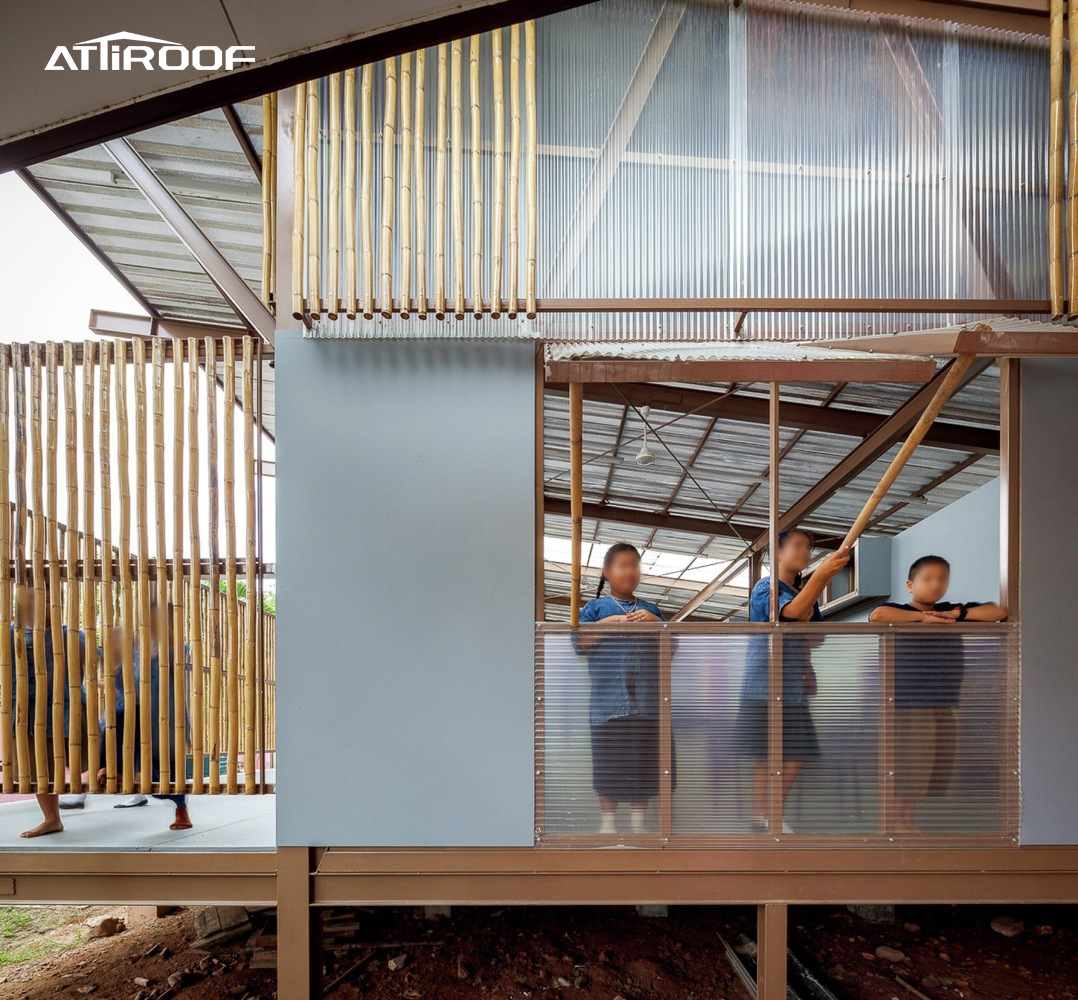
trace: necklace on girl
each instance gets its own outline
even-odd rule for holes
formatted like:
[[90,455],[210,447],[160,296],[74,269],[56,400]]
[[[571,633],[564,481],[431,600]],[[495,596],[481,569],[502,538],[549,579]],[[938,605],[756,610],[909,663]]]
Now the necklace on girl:
[[612,598],[617,604],[624,614],[630,613],[636,610],[638,606],[638,599],[634,598],[629,606],[629,602],[623,601],[615,596],[611,595]]

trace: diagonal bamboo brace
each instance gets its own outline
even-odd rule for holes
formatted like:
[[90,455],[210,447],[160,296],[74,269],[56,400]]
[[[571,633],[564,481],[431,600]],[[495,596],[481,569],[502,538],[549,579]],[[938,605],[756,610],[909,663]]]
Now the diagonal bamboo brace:
[[842,547],[850,547],[865,529],[877,508],[918,446],[923,440],[931,426],[948,400],[961,385],[964,376],[977,357],[973,354],[961,354],[951,364],[935,395],[910,432],[906,440],[892,461],[844,539]]

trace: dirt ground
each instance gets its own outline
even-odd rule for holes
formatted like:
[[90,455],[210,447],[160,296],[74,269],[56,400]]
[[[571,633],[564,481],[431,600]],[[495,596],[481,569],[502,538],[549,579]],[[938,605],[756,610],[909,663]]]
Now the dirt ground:
[[[754,935],[754,912],[748,908],[671,908],[666,918],[645,917],[626,907],[556,908],[455,909],[449,918],[427,920],[420,911],[401,909],[333,911],[327,914],[326,983],[334,1000],[358,998],[424,1000],[488,997],[509,1000],[561,995],[588,1000],[745,1000],[747,995],[726,959],[718,936]],[[790,946],[842,1000],[1025,1000],[1078,1000],[1078,907],[900,907],[895,923],[871,923],[836,906],[791,909]],[[0,907],[0,998],[35,1000],[85,996],[155,1000],[269,1000],[277,995],[274,970],[249,967],[261,954],[255,933],[221,945],[193,949],[198,911],[189,910],[132,927],[110,938],[89,941],[86,920],[102,914],[125,917],[124,907]],[[1015,937],[1005,937],[990,926],[1000,916],[1025,925]],[[272,914],[261,921],[266,935],[272,934]]]

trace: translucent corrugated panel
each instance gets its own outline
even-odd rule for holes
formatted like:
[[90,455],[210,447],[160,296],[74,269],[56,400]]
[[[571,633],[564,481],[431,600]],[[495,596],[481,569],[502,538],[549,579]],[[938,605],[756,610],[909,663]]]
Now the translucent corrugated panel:
[[570,628],[546,623],[537,629],[536,842],[549,846],[750,842],[762,844],[1012,843],[1017,836],[1018,775],[1017,631],[1011,625],[887,626],[866,625],[802,626],[692,625]]

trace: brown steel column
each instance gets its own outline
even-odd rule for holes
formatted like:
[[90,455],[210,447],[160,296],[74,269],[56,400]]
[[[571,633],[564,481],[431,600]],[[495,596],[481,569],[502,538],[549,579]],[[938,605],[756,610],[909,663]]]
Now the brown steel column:
[[779,476],[780,458],[779,421],[780,384],[774,381],[770,385],[769,429],[769,519],[770,555],[770,605],[769,618],[774,627],[769,637],[768,694],[768,758],[767,771],[770,784],[770,805],[768,819],[768,830],[772,837],[781,836],[783,807],[782,784],[783,749],[782,744],[783,645],[779,619],[777,556],[778,544],[778,527],[780,515]]
[[581,604],[582,510],[582,473],[583,383],[570,383],[569,391],[570,459],[571,527],[571,572],[570,621],[574,627],[578,625]]
[[787,904],[762,904],[757,907],[757,1000],[786,1000],[787,990]]
[[311,959],[314,951],[313,916],[310,904],[311,883],[310,870],[310,853],[307,848],[279,847],[277,853],[278,992],[278,996],[292,1000],[312,1000],[320,995],[319,968]]

